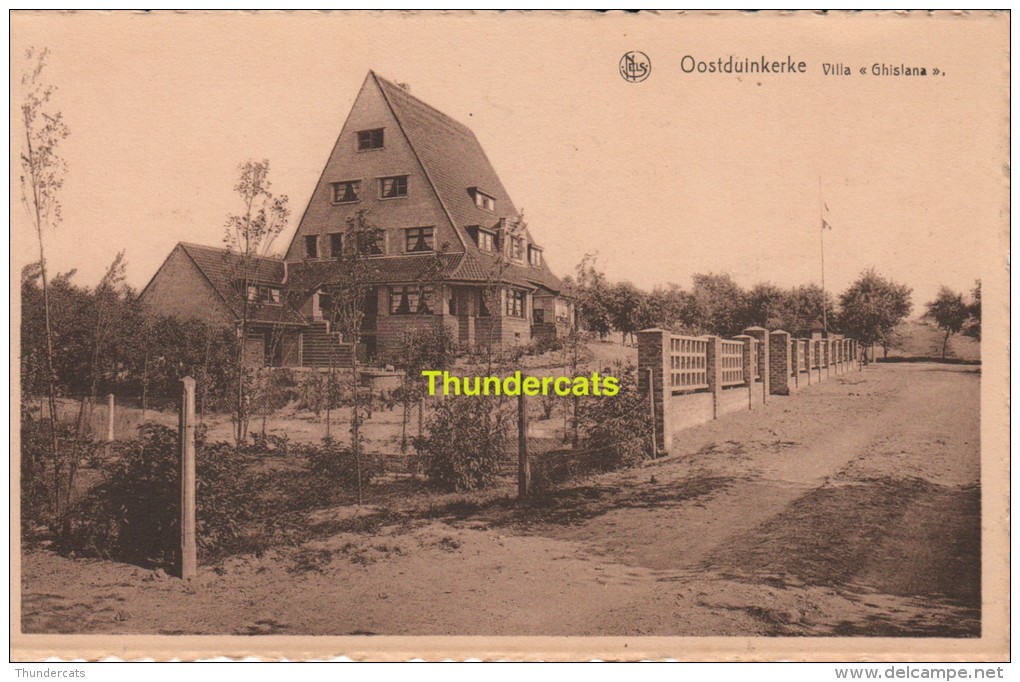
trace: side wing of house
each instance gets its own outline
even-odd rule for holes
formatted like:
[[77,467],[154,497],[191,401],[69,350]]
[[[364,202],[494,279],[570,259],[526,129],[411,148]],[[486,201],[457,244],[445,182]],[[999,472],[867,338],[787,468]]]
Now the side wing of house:
[[181,245],[177,245],[173,250],[141,293],[138,300],[151,314],[168,315],[197,319],[214,324],[234,324],[235,316],[206,276],[187,253]]

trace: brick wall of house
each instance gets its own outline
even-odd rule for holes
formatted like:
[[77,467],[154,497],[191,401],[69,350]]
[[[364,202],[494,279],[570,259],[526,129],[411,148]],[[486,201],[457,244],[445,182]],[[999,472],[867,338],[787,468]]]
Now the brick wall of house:
[[[449,252],[460,252],[464,249],[428,179],[373,78],[368,78],[364,83],[336,142],[286,255],[286,260],[300,260],[305,258],[304,239],[306,235],[319,235],[319,258],[328,258],[328,233],[342,231],[347,221],[359,210],[368,209],[371,222],[386,232],[386,255],[404,254],[404,228],[435,226],[435,245],[437,249],[445,243],[449,245]],[[379,198],[379,177],[409,175],[407,197],[386,199]],[[356,203],[334,204],[332,200],[332,183],[350,180],[361,180],[360,200]],[[359,152],[357,145],[357,131],[384,128],[384,148]]]

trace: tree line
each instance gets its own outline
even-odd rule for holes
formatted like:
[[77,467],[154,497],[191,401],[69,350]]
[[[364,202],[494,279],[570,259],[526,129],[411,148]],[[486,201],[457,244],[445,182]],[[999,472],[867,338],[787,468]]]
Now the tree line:
[[745,289],[728,274],[699,273],[692,275],[692,286],[688,289],[672,283],[645,291],[628,281],[611,282],[598,267],[596,256],[588,254],[578,266],[575,275],[564,280],[575,297],[580,325],[604,339],[612,332],[620,333],[625,344],[638,330],[656,327],[687,335],[717,335],[731,338],[751,326],[788,331],[795,337],[805,337],[825,319],[827,330],[854,337],[863,344],[888,346],[894,342],[896,326],[910,315],[912,308],[910,287],[882,276],[872,269],[865,270],[847,289],[835,296],[813,284],[784,288],[766,281]]

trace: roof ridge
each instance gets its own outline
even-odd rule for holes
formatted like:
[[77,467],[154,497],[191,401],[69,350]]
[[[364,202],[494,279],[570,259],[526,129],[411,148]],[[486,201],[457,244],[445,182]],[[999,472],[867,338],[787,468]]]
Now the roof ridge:
[[455,124],[474,137],[474,134],[470,127],[409,92],[396,83],[384,77],[373,71],[371,72],[379,82],[383,83],[407,98],[411,99],[434,112],[443,118]]
[[[375,79],[384,100],[414,156],[422,170],[433,192],[462,246],[466,252],[469,247],[465,235],[461,234],[463,228],[458,224],[449,208],[447,201],[443,196],[438,187],[432,174],[416,148],[416,143],[408,133],[405,125],[397,111],[397,107],[390,100],[390,96],[382,84],[392,85],[392,84],[371,70],[370,75]],[[392,87],[398,90],[404,91],[397,87]]]
[[[243,255],[240,251],[236,251],[228,247],[222,247],[210,246],[193,242],[186,242],[182,241],[177,244],[185,248],[195,248],[227,254],[231,254],[239,256]],[[251,254],[250,257],[266,260],[277,261],[283,263],[284,259],[282,256],[274,255]]]

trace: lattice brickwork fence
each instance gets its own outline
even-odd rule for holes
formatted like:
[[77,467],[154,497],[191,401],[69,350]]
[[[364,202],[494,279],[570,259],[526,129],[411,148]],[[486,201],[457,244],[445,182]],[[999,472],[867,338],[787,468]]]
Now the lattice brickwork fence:
[[706,389],[709,387],[707,369],[708,340],[704,338],[679,336],[671,336],[669,341],[670,347],[669,357],[670,369],[670,387],[675,391],[689,391]]

